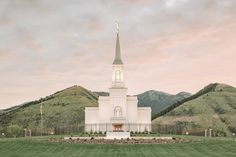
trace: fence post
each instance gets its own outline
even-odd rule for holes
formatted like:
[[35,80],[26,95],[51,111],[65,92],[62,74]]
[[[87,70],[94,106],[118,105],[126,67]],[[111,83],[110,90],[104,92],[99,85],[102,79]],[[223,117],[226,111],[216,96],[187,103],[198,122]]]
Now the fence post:
[[27,129],[25,127],[24,132],[24,136],[27,137]]
[[212,129],[209,129],[209,137],[212,137]]

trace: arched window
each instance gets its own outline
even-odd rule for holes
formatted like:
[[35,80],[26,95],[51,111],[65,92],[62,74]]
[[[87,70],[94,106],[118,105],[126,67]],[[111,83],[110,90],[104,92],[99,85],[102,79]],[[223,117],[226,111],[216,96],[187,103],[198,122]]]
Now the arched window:
[[117,117],[121,117],[122,115],[122,108],[120,106],[116,106],[114,110],[114,116]]
[[115,78],[116,82],[120,82],[121,80],[121,74],[120,70],[117,70],[115,73]]

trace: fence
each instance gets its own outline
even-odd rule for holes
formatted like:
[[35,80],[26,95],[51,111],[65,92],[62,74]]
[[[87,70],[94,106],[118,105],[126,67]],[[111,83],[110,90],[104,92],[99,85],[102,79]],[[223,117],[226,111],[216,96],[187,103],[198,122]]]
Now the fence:
[[[149,124],[150,128],[152,130],[144,130],[148,132],[162,134],[187,135],[204,136],[206,135],[209,136],[209,130],[208,128],[206,133],[206,129],[200,128],[195,128],[189,129],[184,126],[173,125],[169,125]],[[65,135],[80,134],[84,134],[87,126],[88,127],[90,126],[83,124],[77,124],[79,125],[67,126],[58,126],[51,129],[43,129],[42,131],[42,135]],[[144,131],[139,131],[139,129],[135,131],[129,130],[132,128],[142,128],[146,127],[148,124],[126,124],[122,127],[127,129],[123,131],[131,131],[134,133],[139,133]],[[22,131],[22,136],[40,136],[41,134],[41,129],[27,129]],[[112,131],[111,129],[112,125],[110,124],[92,124],[95,126],[108,129],[104,132],[108,131]],[[220,136],[215,132],[217,131],[212,130],[211,135],[212,137],[216,136]],[[102,132],[98,130],[94,132],[97,133]],[[91,131],[87,131],[87,133],[89,132]],[[119,130],[122,131],[124,130]]]
[[86,124],[85,127],[85,131],[88,132],[103,132],[120,131],[127,131],[132,132],[130,131],[137,132],[150,132],[151,130],[151,124],[143,123],[132,123],[118,124],[108,123],[105,123],[101,124]]

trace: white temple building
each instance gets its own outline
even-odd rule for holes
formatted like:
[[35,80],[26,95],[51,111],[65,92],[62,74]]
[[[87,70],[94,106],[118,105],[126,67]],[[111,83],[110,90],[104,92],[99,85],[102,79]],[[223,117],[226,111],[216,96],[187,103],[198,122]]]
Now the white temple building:
[[138,132],[151,131],[151,107],[138,107],[138,101],[137,96],[127,96],[127,89],[124,82],[124,65],[121,59],[120,45],[119,40],[119,31],[117,30],[116,46],[115,53],[115,58],[112,65],[112,79],[111,86],[109,89],[109,96],[99,96],[98,103],[98,107],[85,107],[85,131],[90,132],[129,132],[133,131],[134,132]]

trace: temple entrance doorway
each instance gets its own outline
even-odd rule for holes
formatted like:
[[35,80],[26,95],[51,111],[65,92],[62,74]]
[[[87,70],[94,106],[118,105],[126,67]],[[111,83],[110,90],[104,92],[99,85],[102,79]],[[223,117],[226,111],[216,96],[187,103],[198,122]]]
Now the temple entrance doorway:
[[123,131],[122,128],[123,124],[113,124],[113,132],[122,132]]

